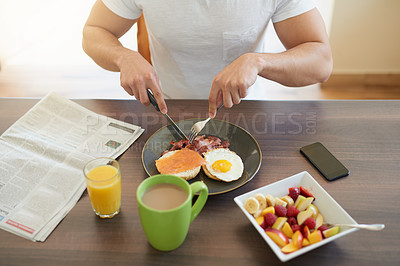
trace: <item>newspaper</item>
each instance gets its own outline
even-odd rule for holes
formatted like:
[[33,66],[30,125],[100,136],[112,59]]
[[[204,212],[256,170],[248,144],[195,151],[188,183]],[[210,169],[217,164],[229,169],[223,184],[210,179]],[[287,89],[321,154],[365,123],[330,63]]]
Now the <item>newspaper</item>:
[[137,126],[94,113],[73,102],[54,93],[50,93],[40,101],[0,136],[0,228],[28,239],[35,241],[44,241],[59,223],[76,204],[86,187],[83,171],[84,164],[95,157],[109,157],[116,158],[126,150],[141,135],[144,130]]

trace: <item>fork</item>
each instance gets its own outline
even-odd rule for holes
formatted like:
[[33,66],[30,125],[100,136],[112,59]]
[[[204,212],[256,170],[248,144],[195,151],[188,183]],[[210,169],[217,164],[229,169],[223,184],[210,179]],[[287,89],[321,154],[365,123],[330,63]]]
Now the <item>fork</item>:
[[[189,143],[191,144],[201,131],[208,122],[209,122],[210,118],[209,116],[207,119],[197,122],[191,127],[191,131],[189,135],[188,136]],[[217,113],[223,106],[223,104],[221,104],[217,109]]]
[[329,226],[339,226],[348,227],[364,229],[375,231],[377,231],[381,230],[385,228],[385,225],[383,224],[326,224]]

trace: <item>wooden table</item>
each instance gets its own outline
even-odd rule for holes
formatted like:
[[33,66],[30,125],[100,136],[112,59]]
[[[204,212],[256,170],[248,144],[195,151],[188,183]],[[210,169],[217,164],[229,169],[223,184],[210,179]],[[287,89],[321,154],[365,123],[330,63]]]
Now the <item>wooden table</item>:
[[[262,149],[263,159],[259,172],[249,183],[231,192],[210,197],[204,209],[191,225],[189,233],[183,245],[172,252],[160,252],[152,248],[147,242],[141,227],[136,206],[135,191],[140,182],[147,177],[141,163],[141,153],[146,140],[158,129],[167,124],[164,118],[151,107],[145,107],[133,100],[76,100],[79,104],[101,114],[145,127],[145,132],[119,159],[123,171],[122,187],[122,209],[120,214],[111,220],[99,220],[92,212],[86,191],[80,200],[44,243],[35,243],[1,230],[0,235],[0,265],[142,265],[146,264],[219,265],[273,265],[281,263],[233,201],[234,197],[305,170],[309,172],[330,195],[359,223],[384,223],[386,228],[379,232],[360,230],[287,262],[286,265],[400,265],[400,202],[400,101],[245,101],[229,110],[221,110],[216,118],[226,120],[245,128],[255,137]],[[348,177],[331,182],[326,181],[299,153],[299,147],[317,141],[324,143],[352,172]],[[7,128],[36,103],[37,99],[18,99],[2,98],[0,102],[0,133],[4,132]],[[208,111],[207,101],[172,100],[167,102],[170,116],[177,120],[206,116]]]

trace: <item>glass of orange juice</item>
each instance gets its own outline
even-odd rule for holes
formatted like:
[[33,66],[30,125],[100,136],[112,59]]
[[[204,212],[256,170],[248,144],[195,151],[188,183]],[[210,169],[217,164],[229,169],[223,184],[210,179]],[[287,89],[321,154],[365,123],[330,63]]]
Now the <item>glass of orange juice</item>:
[[97,158],[90,161],[85,165],[83,170],[86,180],[87,188],[93,210],[101,218],[111,218],[119,213],[121,204],[121,175],[119,163],[115,159],[103,157],[104,158]]

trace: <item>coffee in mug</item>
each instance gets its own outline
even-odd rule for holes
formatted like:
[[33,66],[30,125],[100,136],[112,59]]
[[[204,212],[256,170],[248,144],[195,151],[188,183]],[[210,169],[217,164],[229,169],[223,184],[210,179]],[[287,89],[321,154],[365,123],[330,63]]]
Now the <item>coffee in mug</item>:
[[147,206],[154,209],[161,210],[166,210],[175,208],[179,206],[184,203],[188,196],[188,195],[184,189],[177,185],[168,183],[160,183],[162,184],[157,184],[150,187],[144,192],[142,199],[143,203]]

